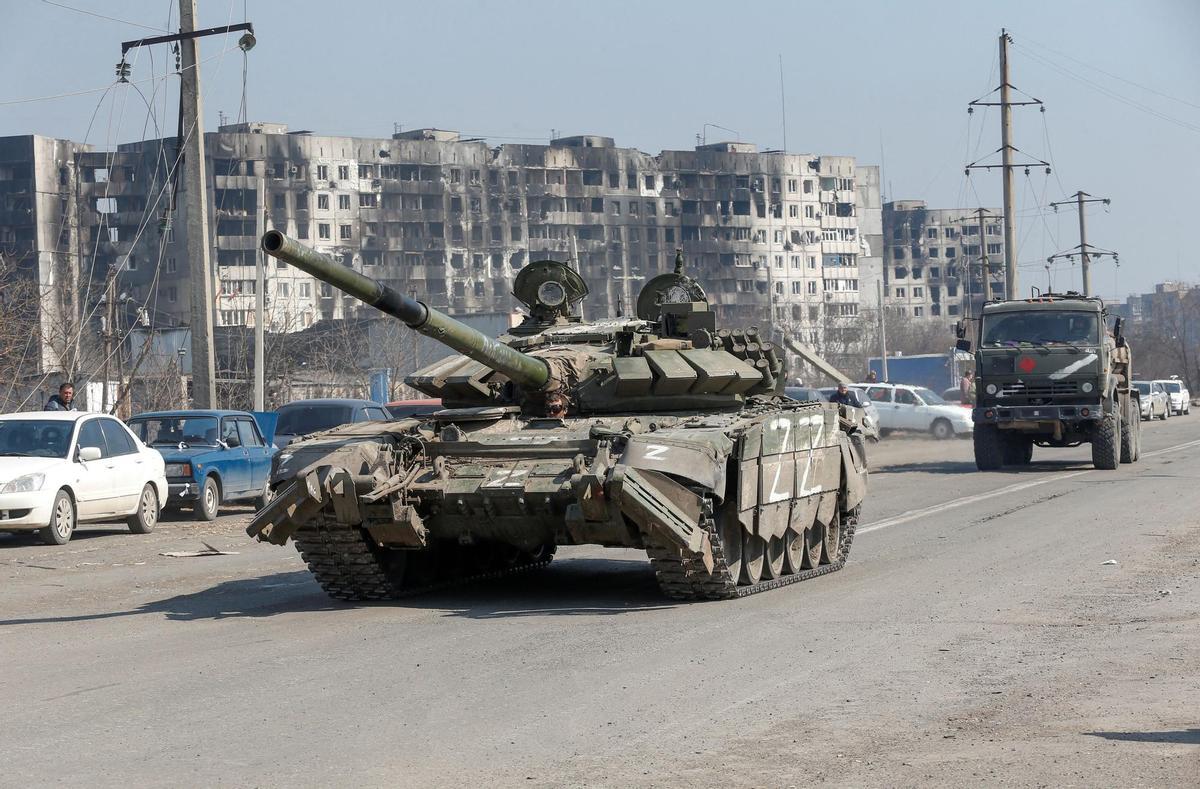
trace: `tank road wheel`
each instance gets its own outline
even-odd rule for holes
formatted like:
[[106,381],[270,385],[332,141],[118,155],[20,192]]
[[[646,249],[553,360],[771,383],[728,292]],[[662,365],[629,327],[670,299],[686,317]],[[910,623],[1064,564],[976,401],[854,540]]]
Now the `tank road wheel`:
[[812,525],[805,530],[804,539],[805,548],[802,560],[802,569],[813,569],[819,566],[823,550],[823,545],[825,537],[825,527],[818,521],[814,521]]
[[983,424],[974,426],[973,435],[974,455],[977,469],[983,471],[1000,469],[1003,464],[1004,442],[999,430],[995,425]]
[[733,507],[723,506],[719,515],[719,534],[724,557],[730,577],[737,583],[741,576],[743,563],[742,546],[742,539],[743,529]]
[[742,567],[741,582],[746,585],[756,584],[762,579],[765,562],[766,542],[761,536],[753,535],[743,531],[742,538]]
[[783,537],[784,547],[785,573],[794,574],[800,572],[804,565],[804,557],[806,550],[805,534],[796,534],[792,529],[788,529]]
[[1093,433],[1091,443],[1093,465],[1098,469],[1111,470],[1116,469],[1120,463],[1121,445],[1121,433],[1122,427],[1119,413],[1115,407],[1110,410],[1096,427]]
[[840,551],[842,534],[840,519],[840,513],[835,509],[829,525],[825,528],[822,543],[822,554],[820,560],[822,564],[833,564],[837,562]]
[[783,537],[774,537],[767,541],[766,545],[765,560],[763,575],[768,580],[779,578],[785,574],[785,545]]

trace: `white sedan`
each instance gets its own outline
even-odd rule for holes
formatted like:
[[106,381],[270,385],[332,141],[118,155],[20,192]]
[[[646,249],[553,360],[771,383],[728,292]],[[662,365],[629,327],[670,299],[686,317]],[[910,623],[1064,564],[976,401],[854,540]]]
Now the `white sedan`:
[[971,409],[962,405],[948,403],[928,388],[899,384],[861,383],[852,386],[864,391],[878,410],[880,431],[885,435],[893,431],[908,431],[927,432],[940,439],[946,439],[956,436],[970,436],[973,432],[973,419]]
[[163,458],[157,451],[147,447],[118,420],[108,415],[74,412],[37,412],[0,415],[0,531],[36,531],[46,543],[61,545],[69,542],[78,523],[124,520],[133,533],[149,533],[157,525],[161,503],[168,491]]

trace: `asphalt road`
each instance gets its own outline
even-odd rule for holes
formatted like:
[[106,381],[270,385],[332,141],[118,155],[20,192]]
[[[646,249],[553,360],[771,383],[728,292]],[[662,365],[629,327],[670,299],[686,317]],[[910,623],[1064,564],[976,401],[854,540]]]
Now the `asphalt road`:
[[[1086,450],[1038,451],[1028,471],[977,473],[966,441],[890,440],[873,449],[869,500],[848,567],[838,573],[739,601],[677,605],[659,596],[646,560],[638,552],[566,548],[545,572],[387,605],[350,606],[329,601],[310,578],[293,549],[251,543],[241,531],[246,511],[205,525],[170,520],[145,538],[106,529],[85,529],[65,548],[43,546],[26,537],[0,536],[0,785],[178,786],[329,786],[594,785],[598,786],[979,785],[1182,786],[1200,783],[1200,416],[1145,425],[1143,462],[1111,472],[1091,471]],[[204,548],[203,542],[237,555],[170,559],[161,552]]]

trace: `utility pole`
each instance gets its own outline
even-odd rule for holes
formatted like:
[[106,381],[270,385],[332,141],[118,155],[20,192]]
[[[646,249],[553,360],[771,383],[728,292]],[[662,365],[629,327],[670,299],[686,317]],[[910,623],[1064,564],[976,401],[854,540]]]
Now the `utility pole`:
[[180,33],[122,42],[122,59],[116,68],[120,81],[127,81],[130,70],[125,58],[130,49],[162,43],[179,42],[181,75],[180,102],[180,137],[178,141],[182,161],[181,174],[186,212],[185,232],[190,290],[193,401],[198,408],[214,407],[216,399],[215,362],[213,355],[213,315],[215,296],[210,251],[202,105],[199,75],[198,38],[245,30],[238,42],[238,47],[247,52],[256,44],[252,25],[248,22],[196,30],[196,0],[179,0]]
[[[999,59],[1001,75],[1001,111],[1003,198],[1005,249],[1005,298],[1012,299],[1017,295],[1018,277],[1016,260],[1015,191],[1012,167],[1012,106],[1010,98],[1011,86],[1009,79],[1008,46],[1010,38],[1003,29],[999,39]],[[985,243],[981,235],[981,244]],[[985,279],[985,290],[988,290]]]
[[1003,192],[1005,279],[1005,299],[1015,298],[1019,286],[1017,264],[1017,241],[1015,207],[1014,169],[1019,167],[1024,169],[1027,176],[1033,164],[1044,167],[1046,173],[1050,174],[1050,164],[1039,159],[1017,164],[1013,160],[1013,154],[1020,152],[1012,143],[1012,110],[1013,106],[1036,105],[1044,112],[1043,102],[1035,98],[1013,102],[1011,95],[1013,88],[1010,78],[1008,55],[1008,45],[1013,38],[1003,28],[999,38],[999,58],[1001,77],[1001,84],[987,95],[999,94],[999,102],[978,99],[969,103],[968,114],[979,106],[999,106],[1001,119],[1001,165],[976,163],[968,164],[965,172],[969,177],[971,169],[1002,169]]
[[[186,209],[185,238],[190,286],[190,294],[193,401],[196,408],[211,408],[216,406],[216,376],[214,352],[214,289],[209,240],[209,224],[202,102],[200,81],[198,44],[195,39],[180,40],[181,60],[181,88],[180,101],[183,138],[180,142],[183,155],[182,174]],[[195,32],[196,0],[179,0],[180,32],[186,34]]]
[[1087,296],[1092,295],[1090,268],[1091,258],[1109,256],[1119,265],[1119,258],[1116,252],[1096,249],[1087,243],[1086,226],[1085,204],[1090,203],[1102,203],[1108,206],[1112,201],[1107,198],[1096,198],[1082,191],[1078,191],[1070,197],[1075,199],[1052,202],[1050,206],[1057,212],[1059,206],[1074,203],[1078,212],[1080,244],[1066,253],[1057,253],[1047,258],[1047,268],[1056,259],[1065,257],[1073,261],[1074,254],[1079,254],[1081,259],[1082,287],[1082,295]]
[[[984,302],[992,300],[991,277],[991,268],[987,250],[985,218],[995,216],[991,210],[980,207],[971,212],[974,216],[974,223],[978,231],[981,257],[980,258],[983,298]],[[970,259],[966,262],[967,270],[965,295],[967,299],[968,316],[972,312],[971,293],[972,295]],[[952,221],[966,223],[970,217],[961,217]]]
[[886,322],[882,281],[876,280],[877,289],[879,324],[879,337],[881,364],[882,380],[886,383],[889,379],[888,370],[886,334]]
[[[256,246],[255,287],[254,365],[253,405],[254,411],[265,411],[265,345],[264,341],[265,303],[265,286],[264,253]],[[257,214],[264,219],[261,230],[265,233],[267,220],[265,205],[265,188],[258,189],[260,209]]]
[[104,297],[105,305],[105,315],[102,330],[104,350],[104,358],[102,366],[103,383],[102,388],[102,412],[108,413],[110,401],[109,393],[110,385],[110,359],[113,353],[113,333],[115,317],[116,269],[110,266],[107,274]]

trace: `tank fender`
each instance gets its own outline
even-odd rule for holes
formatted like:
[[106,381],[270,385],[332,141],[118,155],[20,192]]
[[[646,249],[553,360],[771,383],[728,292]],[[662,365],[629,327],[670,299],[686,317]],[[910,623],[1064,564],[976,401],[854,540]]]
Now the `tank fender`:
[[248,536],[282,546],[297,530],[321,511],[327,503],[332,502],[338,521],[346,523],[358,523],[362,520],[354,481],[347,469],[331,466],[321,466],[297,477],[282,488],[271,503],[256,514],[246,529]]
[[630,436],[619,461],[623,465],[633,468],[657,471],[693,482],[711,491],[718,502],[725,499],[727,461],[733,449],[733,442],[721,432],[689,431],[686,437],[660,431]]
[[867,469],[865,460],[859,457],[847,437],[843,437],[841,444],[841,456],[844,484],[842,496],[842,509],[850,510],[856,507],[865,499],[867,482]]
[[662,473],[650,470],[641,470],[618,464],[612,471],[609,482],[610,494],[619,504],[621,512],[638,526],[648,543],[676,548],[686,558],[699,557],[710,574],[714,567],[709,533],[701,524],[703,509],[703,499],[689,489]]

